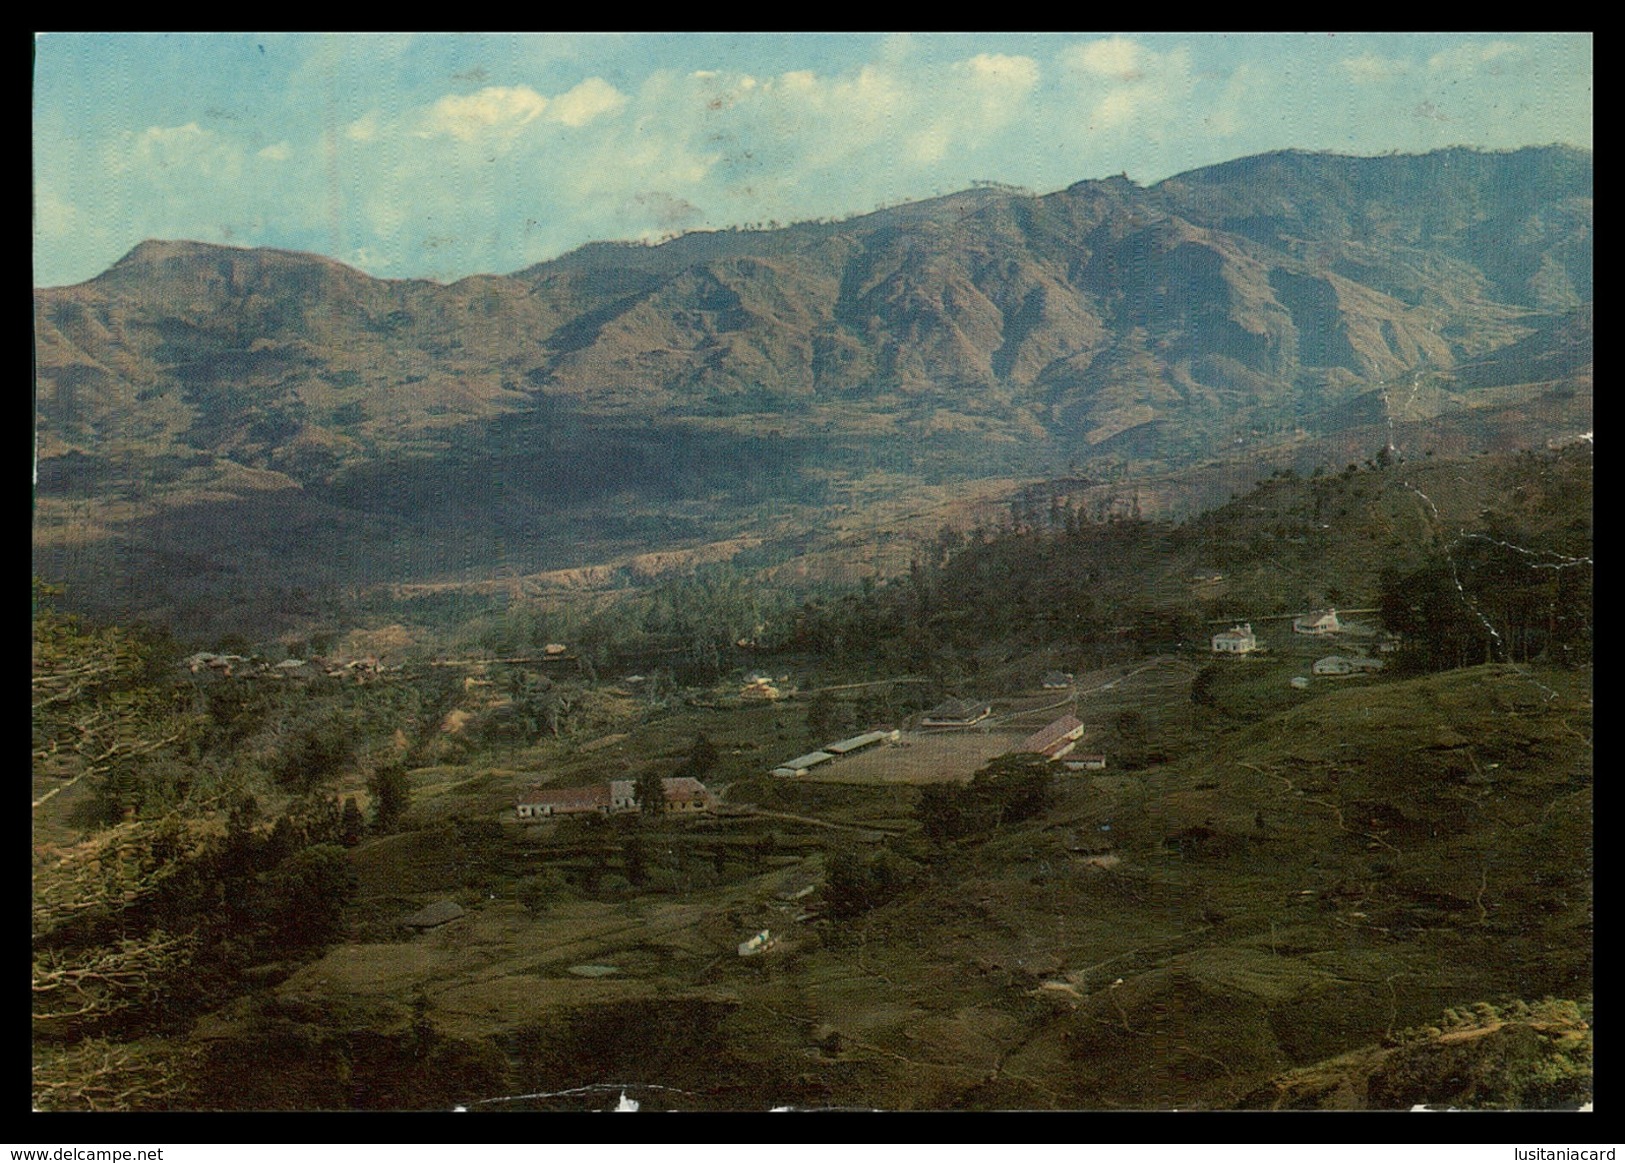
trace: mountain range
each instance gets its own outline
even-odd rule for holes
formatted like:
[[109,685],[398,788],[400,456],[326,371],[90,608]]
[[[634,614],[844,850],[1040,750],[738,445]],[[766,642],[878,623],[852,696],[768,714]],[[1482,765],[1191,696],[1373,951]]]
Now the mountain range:
[[1591,427],[1592,153],[1556,146],[1489,154],[1465,149],[1365,158],[1288,151],[1236,160],[1141,187],[1120,176],[1041,195],[991,185],[836,222],[687,234],[659,245],[595,243],[516,273],[438,282],[376,279],[322,256],[179,241],[146,241],[95,280],[35,291],[36,572],[67,583],[83,606],[216,634],[241,615],[272,626],[319,618],[345,596],[390,583],[452,584],[618,563],[653,550],[700,552],[719,542],[758,546],[763,563],[816,547],[836,515],[888,500],[987,492],[987,483],[1066,475],[1124,482],[1236,462],[1242,472],[1394,439],[1397,424],[1426,424],[1429,443],[1539,441]]

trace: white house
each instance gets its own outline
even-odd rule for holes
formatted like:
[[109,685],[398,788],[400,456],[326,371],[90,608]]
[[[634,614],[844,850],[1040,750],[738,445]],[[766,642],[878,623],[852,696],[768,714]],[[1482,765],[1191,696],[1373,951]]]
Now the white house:
[[1336,610],[1332,609],[1320,610],[1297,616],[1293,622],[1293,631],[1300,634],[1313,635],[1323,635],[1340,632],[1342,628]]
[[1250,623],[1242,623],[1211,637],[1211,652],[1220,653],[1243,654],[1256,651],[1259,647]]

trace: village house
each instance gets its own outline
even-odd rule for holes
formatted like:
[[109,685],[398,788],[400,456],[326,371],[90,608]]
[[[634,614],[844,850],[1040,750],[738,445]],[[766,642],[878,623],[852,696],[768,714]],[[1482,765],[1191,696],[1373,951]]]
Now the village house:
[[610,788],[603,784],[584,787],[548,789],[533,787],[520,794],[516,806],[518,819],[548,818],[559,815],[596,813],[606,815],[612,810]]
[[1300,634],[1311,635],[1324,635],[1340,632],[1342,628],[1335,608],[1315,611],[1297,616],[1293,622],[1293,631]]
[[667,777],[662,782],[666,812],[671,813],[704,812],[714,810],[717,802],[715,795],[698,780],[691,777]]
[[1044,674],[1042,681],[1042,688],[1048,690],[1069,689],[1074,683],[1074,676],[1068,673],[1055,671]]
[[1052,761],[1058,760],[1072,752],[1085,730],[1085,725],[1073,715],[1066,715],[1025,739],[1013,750],[1020,752],[1039,754]]
[[[699,781],[691,777],[667,777],[662,780],[665,812],[672,814],[679,814],[712,811],[716,806],[716,796]],[[609,783],[609,811],[617,813],[638,810],[642,807],[637,797],[635,780],[616,780]]]
[[990,703],[958,699],[950,699],[924,713],[919,722],[920,727],[926,729],[949,729],[970,727],[992,715]]
[[740,698],[749,701],[772,701],[781,698],[781,692],[775,685],[769,676],[757,674],[748,675],[740,691]]
[[1258,650],[1257,640],[1249,623],[1242,623],[1211,637],[1211,651],[1217,653],[1242,654],[1250,653]]
[[218,654],[207,652],[198,652],[186,658],[181,664],[193,675],[220,677],[239,677],[261,670],[262,663],[248,657],[232,654]]

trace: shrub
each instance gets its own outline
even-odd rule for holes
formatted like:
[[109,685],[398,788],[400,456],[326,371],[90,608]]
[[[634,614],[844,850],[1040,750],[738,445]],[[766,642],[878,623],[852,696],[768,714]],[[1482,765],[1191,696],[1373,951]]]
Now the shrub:
[[843,849],[831,853],[826,863],[825,904],[831,915],[839,919],[849,919],[863,914],[894,898],[913,882],[917,870],[913,863],[882,847],[866,859],[851,850]]

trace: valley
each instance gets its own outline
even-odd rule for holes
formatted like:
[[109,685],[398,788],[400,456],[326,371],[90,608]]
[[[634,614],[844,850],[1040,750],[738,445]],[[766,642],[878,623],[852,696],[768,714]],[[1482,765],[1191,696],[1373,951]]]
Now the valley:
[[[201,717],[212,761],[178,797],[150,765],[125,787],[123,823],[84,834],[110,789],[77,783],[36,814],[36,867],[47,885],[122,844],[137,853],[179,828],[195,860],[245,860],[286,833],[341,854],[349,886],[320,939],[261,946],[178,1020],[111,989],[80,1039],[36,1043],[46,1102],[83,1102],[99,1071],[139,1094],[138,1108],[602,1110],[624,1092],[647,1109],[1364,1109],[1413,1102],[1572,1106],[1590,1097],[1591,703],[1585,636],[1550,629],[1590,605],[1546,570],[1540,634],[1470,573],[1470,540],[1440,541],[1496,629],[1461,654],[1454,637],[1381,655],[1396,564],[1425,578],[1428,537],[1492,503],[1487,529],[1518,523],[1518,552],[1574,561],[1570,520],[1587,509],[1590,450],[1275,477],[1186,527],[1073,517],[952,545],[930,570],[801,610],[751,649],[682,650],[650,673],[583,672],[585,641],[539,646],[561,623],[510,621],[532,650],[305,679],[182,671],[176,714]],[[516,818],[524,793],[696,774],[717,799],[709,812]],[[1067,715],[1099,769],[1016,755],[1027,735]],[[898,734],[789,778],[771,773],[788,759],[871,728]],[[920,726],[946,695],[986,702],[983,716],[956,730]],[[1121,566],[1084,607],[1053,587],[1098,561]],[[1330,591],[1345,605],[1330,637],[1292,629]],[[1323,677],[1315,664],[1330,654],[1386,659],[1380,671]],[[1246,622],[1259,648],[1235,658],[1216,654],[1209,637]],[[342,798],[372,823],[347,836],[321,806]],[[396,771],[402,812],[380,816],[383,768]],[[68,925],[45,942],[60,958],[87,938]],[[126,1057],[87,1068],[85,1048]],[[428,905],[450,918],[408,925]],[[998,587],[1045,595],[1023,606]],[[180,898],[154,906],[177,923]],[[250,789],[253,811],[225,807]]]
[[1112,178],[1041,195],[991,185],[836,222],[685,234],[656,245],[595,243],[525,270],[452,282],[377,279],[322,256],[179,241],[145,241],[97,279],[36,291],[33,708],[34,1105],[47,1110],[604,1110],[627,1098],[648,1110],[1232,1110],[1576,1107],[1591,1100],[1593,886],[1591,153],[1557,147],[1357,158],[1283,151],[1142,186]]

